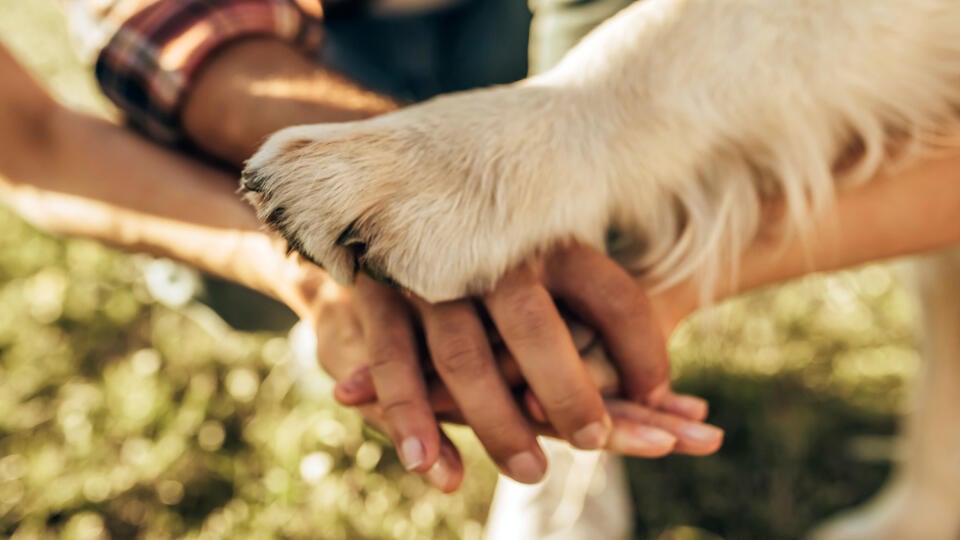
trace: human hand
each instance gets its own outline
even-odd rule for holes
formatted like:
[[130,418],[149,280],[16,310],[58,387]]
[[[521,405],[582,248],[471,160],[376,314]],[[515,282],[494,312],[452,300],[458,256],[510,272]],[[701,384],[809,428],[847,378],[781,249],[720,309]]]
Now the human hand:
[[[494,292],[475,303],[466,300],[431,305],[361,276],[357,281],[358,311],[371,356],[369,368],[360,369],[337,387],[336,397],[345,404],[360,405],[378,400],[404,463],[413,470],[427,470],[437,459],[440,436],[434,412],[465,421],[476,433],[502,472],[520,481],[533,482],[541,478],[547,465],[534,436],[538,433],[551,433],[582,448],[604,448],[631,455],[654,457],[674,451],[696,454],[713,453],[723,439],[721,430],[699,423],[707,415],[704,401],[669,391],[668,365],[660,327],[642,290],[626,272],[597,252],[581,246],[569,246],[509,274]],[[600,331],[604,344],[616,361],[621,383],[613,387],[630,400],[606,406],[550,295]],[[532,425],[513,397],[520,374],[529,384],[526,412],[546,424]],[[505,346],[491,347],[482,315],[488,313]],[[430,384],[431,368],[422,369],[420,359],[428,355],[443,385]],[[426,339],[420,339],[414,321],[421,321]],[[497,359],[516,376],[505,378]],[[603,357],[595,346],[593,356]]]

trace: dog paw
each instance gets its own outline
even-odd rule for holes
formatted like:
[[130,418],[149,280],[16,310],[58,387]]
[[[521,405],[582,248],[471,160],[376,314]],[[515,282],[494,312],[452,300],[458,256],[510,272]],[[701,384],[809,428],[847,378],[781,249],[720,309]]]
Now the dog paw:
[[361,122],[293,127],[277,133],[248,161],[241,185],[257,208],[260,218],[286,238],[291,248],[324,267],[339,282],[351,282],[358,270],[388,280],[433,302],[487,292],[509,268],[554,243],[570,239],[600,247],[604,240],[609,214],[605,186],[585,164],[589,162],[562,126],[566,107],[552,89],[513,86],[448,96],[384,116]]

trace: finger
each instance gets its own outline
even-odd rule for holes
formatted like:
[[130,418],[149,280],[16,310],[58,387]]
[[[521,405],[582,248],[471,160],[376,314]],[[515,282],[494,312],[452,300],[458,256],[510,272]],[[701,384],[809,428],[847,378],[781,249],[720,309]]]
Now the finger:
[[371,359],[370,372],[388,432],[395,443],[402,462],[407,469],[422,472],[428,470],[438,458],[440,441],[439,428],[428,401],[426,389],[419,363],[416,336],[412,326],[409,306],[400,294],[362,274],[356,280],[365,340]]
[[[608,406],[613,422],[613,429],[607,445],[605,449],[615,453],[637,457],[651,458],[664,456],[672,452],[701,456],[712,454],[718,450],[723,440],[723,431],[713,426],[691,421],[630,402],[622,401],[609,401]],[[548,425],[538,426],[538,434],[557,437],[557,431]]]
[[428,470],[423,473],[424,478],[435,488],[445,493],[451,493],[459,488],[462,483],[464,472],[464,466],[460,455],[455,446],[445,433],[441,432],[440,450],[438,459]]
[[494,351],[501,374],[510,388],[524,384],[524,379],[519,367],[509,350],[501,346]]
[[458,411],[459,407],[448,389],[441,379],[433,378],[428,383],[428,395],[431,406],[435,414],[439,414],[454,411]]
[[335,383],[333,395],[337,402],[346,406],[355,406],[373,403],[377,400],[377,396],[372,376],[368,365],[364,365],[357,368],[345,378]]
[[[623,455],[644,458],[651,458],[662,457],[674,451],[678,439],[670,433],[662,429],[613,415],[613,423],[612,430],[605,449]],[[540,406],[535,397],[530,392],[525,395],[528,409],[535,418],[542,415],[542,411],[537,411]],[[553,437],[557,436],[556,430],[547,424],[542,424],[538,430],[540,434]]]
[[[664,400],[664,404],[658,410],[701,423],[707,416],[707,403],[700,398],[678,394],[672,394]],[[547,415],[543,410],[543,406],[532,391],[527,390],[523,395],[524,404],[528,415],[536,421],[542,423],[547,423]],[[613,417],[614,429],[616,431],[617,418]]]
[[635,457],[648,458],[662,457],[677,451],[678,438],[664,429],[623,419],[617,415],[613,415],[614,427],[606,449],[611,452]]
[[533,431],[515,403],[494,359],[482,324],[472,303],[468,301],[447,302],[433,305],[418,301],[417,306],[420,311],[430,353],[434,366],[467,422],[494,461],[506,475],[520,482],[531,483],[539,481],[546,470],[546,459],[537,442]]
[[[604,396],[614,396],[620,392],[620,379],[603,344],[593,329],[583,324],[573,317],[565,314],[565,319],[574,341],[595,384]],[[701,421],[707,417],[708,405],[706,401],[694,396],[674,393],[669,386],[669,382],[665,382],[650,393],[649,401],[656,403],[659,410],[672,413],[692,420]]]
[[658,409],[667,412],[695,421],[702,421],[706,419],[709,412],[709,407],[707,401],[701,398],[694,396],[674,393],[673,391],[668,389],[661,400]]
[[[596,335],[595,331],[567,315],[565,319],[583,360],[593,379],[603,395],[609,397],[620,393],[620,379],[602,342],[592,337]],[[669,386],[669,382],[665,382],[650,393],[649,402],[657,403],[656,408],[693,420],[702,421],[708,416],[708,405],[706,401],[694,396],[674,393]]]
[[[419,473],[433,487],[445,493],[451,493],[461,486],[464,474],[464,466],[459,452],[456,447],[446,434],[441,431],[440,436],[440,443],[439,456],[435,463],[426,471]],[[388,429],[382,415],[382,408],[377,405],[358,407],[358,409],[368,425],[381,433],[388,433]]]
[[[372,404],[377,401],[377,397],[369,367],[365,365],[357,368],[344,379],[336,382],[334,389],[334,397],[341,405],[354,407]],[[427,377],[428,400],[434,413],[440,413],[449,412],[457,409],[457,405],[442,381],[434,377]]]
[[604,408],[602,400],[575,348],[569,333],[548,292],[542,287],[528,268],[520,268],[507,274],[496,289],[484,301],[506,345],[514,357],[530,387],[541,403],[547,416],[563,438],[580,448],[589,449],[603,448],[610,433],[611,421]]
[[565,304],[601,333],[606,348],[612,356],[620,373],[624,394],[628,399],[656,406],[654,391],[669,380],[669,364],[664,339],[645,293],[625,270],[602,254],[590,248],[580,246],[558,250],[552,257],[546,271],[545,282],[552,294],[563,299]]
[[[669,433],[676,438],[675,452],[680,453],[700,456],[712,454],[718,450],[723,442],[724,432],[720,428],[699,422],[693,421],[677,416],[625,401],[609,401],[606,406],[619,425],[629,425],[653,427]],[[621,439],[616,443],[625,444]]]
[[531,418],[540,423],[546,424],[548,421],[545,410],[539,400],[533,392],[529,390],[524,392],[524,402],[527,412]]

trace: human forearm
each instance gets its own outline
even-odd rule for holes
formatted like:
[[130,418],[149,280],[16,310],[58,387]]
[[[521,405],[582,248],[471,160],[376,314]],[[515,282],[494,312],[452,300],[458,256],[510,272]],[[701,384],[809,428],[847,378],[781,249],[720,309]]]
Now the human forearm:
[[[882,260],[946,248],[960,242],[960,150],[939,157],[928,159],[899,172],[873,180],[863,186],[839,193],[835,214],[819,218],[805,243],[798,235],[783,244],[774,232],[755,240],[742,257],[736,288],[719,291],[721,299],[770,284],[786,281],[809,273],[847,268],[868,262]],[[685,283],[657,295],[653,299],[667,326],[671,327],[698,307],[697,289],[694,283]]]
[[393,100],[366,90],[345,78],[317,64],[289,45],[279,40],[264,38],[239,41],[228,45],[208,62],[185,98],[182,120],[184,130],[192,141],[213,155],[237,165],[252,154],[268,134],[291,125],[358,120],[391,111],[397,107]]
[[0,193],[3,201],[23,217],[41,229],[56,233],[89,238],[132,252],[144,252],[181,261],[209,273],[244,283],[261,291],[264,287],[252,285],[243,275],[243,268],[234,264],[238,249],[248,240],[263,235],[234,229],[196,224],[125,209],[97,199],[27,186],[5,185]]
[[235,194],[235,181],[231,175],[167,151],[110,122],[58,108],[44,113],[46,143],[27,146],[16,160],[0,165],[0,176],[3,180],[0,197],[26,219],[49,231],[92,238],[130,251],[143,251],[172,258],[288,301],[297,298],[291,291],[298,285],[299,267],[281,256],[282,250],[275,240],[261,232],[249,206]]
[[819,221],[806,247],[796,238],[779,254],[780,247],[770,242],[757,242],[746,254],[741,287],[748,289],[791,278],[803,273],[841,269],[872,261],[881,260],[943,248],[960,242],[960,151],[923,162],[901,172],[879,178],[859,188],[840,194],[835,219],[828,218]]

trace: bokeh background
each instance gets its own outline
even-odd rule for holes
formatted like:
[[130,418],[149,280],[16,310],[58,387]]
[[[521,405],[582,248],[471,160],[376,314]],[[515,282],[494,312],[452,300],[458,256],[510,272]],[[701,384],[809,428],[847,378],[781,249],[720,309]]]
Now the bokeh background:
[[[286,313],[265,310],[260,320],[230,317],[238,292],[220,285],[199,286],[196,276],[161,260],[122,254],[88,241],[56,238],[36,230],[6,211],[0,211],[0,536],[18,538],[479,538],[496,476],[467,432],[455,434],[467,449],[469,473],[464,491],[442,496],[402,470],[388,444],[329,398],[330,382],[313,366],[296,361],[283,328],[291,322]],[[897,272],[879,265],[850,272],[812,278],[723,304],[711,316],[681,327],[670,345],[679,387],[710,399],[713,422],[727,429],[726,445],[710,458],[675,457],[628,463],[638,539],[796,539],[818,519],[865,499],[882,484],[896,455],[895,426],[921,359],[916,351],[915,307]],[[55,0],[0,0],[0,38],[65,104],[107,116],[111,111],[71,49]]]

